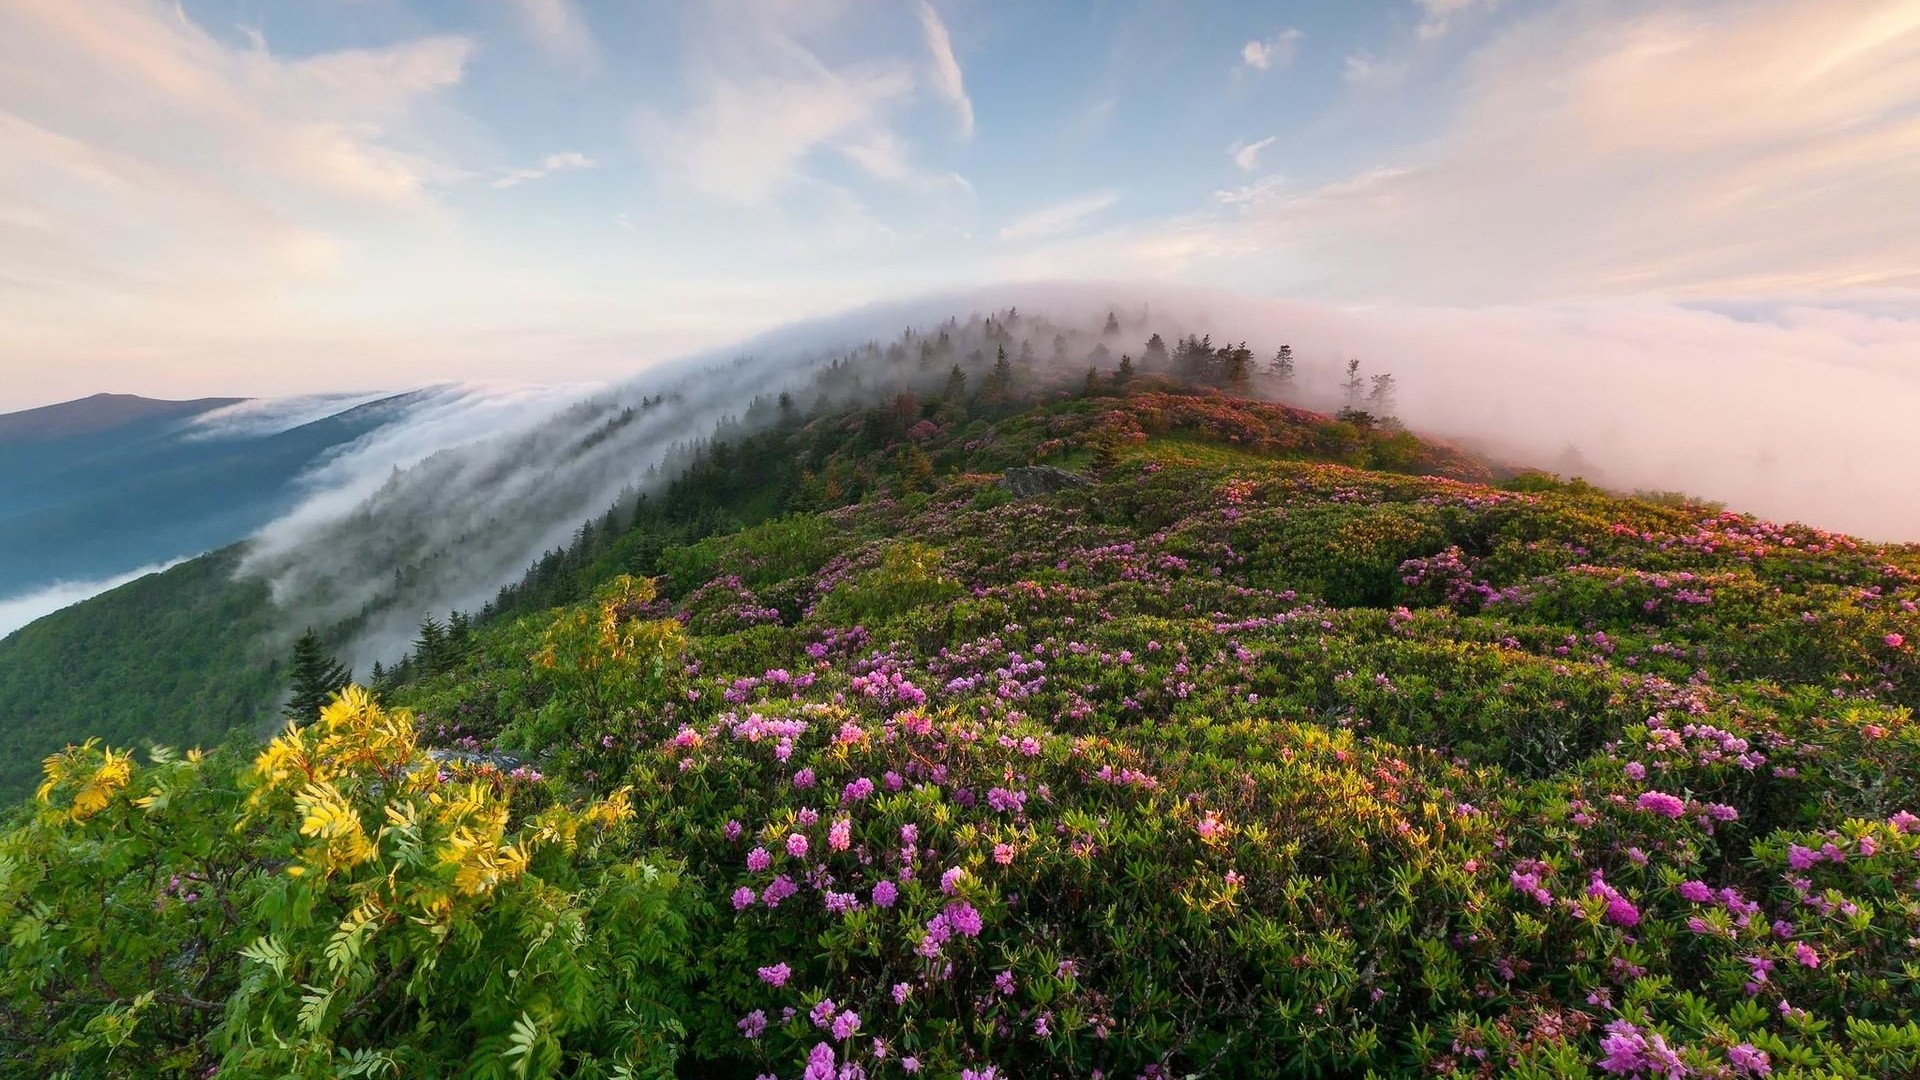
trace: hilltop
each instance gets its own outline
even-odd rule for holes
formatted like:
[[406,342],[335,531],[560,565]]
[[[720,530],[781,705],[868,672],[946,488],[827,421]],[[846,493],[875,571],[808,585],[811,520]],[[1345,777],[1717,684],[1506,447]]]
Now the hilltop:
[[[707,446],[676,481],[593,523],[473,618],[429,625],[406,660],[274,741],[140,763],[92,747],[57,756],[38,804],[1,843],[0,897],[14,926],[0,1041],[17,1069],[246,1076],[359,1074],[832,1076],[1907,1075],[1920,1065],[1912,939],[1920,932],[1920,727],[1920,553],[1672,498],[1631,499],[1539,473],[1510,474],[1358,411],[1337,418],[1156,374],[1124,379],[1108,367],[1073,385],[960,380],[957,390],[772,418],[762,429]],[[1083,478],[1019,498],[1004,474],[1035,464]]]

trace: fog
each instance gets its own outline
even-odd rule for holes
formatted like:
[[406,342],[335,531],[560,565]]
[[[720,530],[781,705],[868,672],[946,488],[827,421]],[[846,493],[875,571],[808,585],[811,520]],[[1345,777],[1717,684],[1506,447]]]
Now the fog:
[[[1653,302],[1528,309],[1355,308],[1262,299],[1222,292],[1112,284],[1013,284],[883,304],[783,328],[726,350],[648,366],[620,386],[434,388],[406,420],[375,433],[312,473],[303,505],[259,534],[241,572],[266,578],[294,624],[349,625],[347,657],[359,668],[402,655],[424,616],[477,608],[612,503],[670,479],[677,461],[721,424],[743,430],[751,400],[791,389],[803,406],[814,404],[827,363],[844,358],[862,395],[895,393],[905,377],[883,360],[883,348],[910,328],[930,336],[952,316],[959,354],[979,346],[980,316],[1017,306],[1043,364],[1056,331],[1071,337],[1062,364],[1081,372],[1108,310],[1119,312],[1125,331],[1107,347],[1137,354],[1147,335],[1211,334],[1216,343],[1247,341],[1263,362],[1283,342],[1295,348],[1298,403],[1336,409],[1345,359],[1360,359],[1363,375],[1394,374],[1398,417],[1418,433],[1457,441],[1509,465],[1547,468],[1623,490],[1677,490],[1751,512],[1884,539],[1920,539],[1920,503],[1906,474],[1920,457],[1920,317],[1892,302],[1870,312],[1799,304],[1739,313]],[[946,360],[922,379],[944,379]]]
[[161,572],[187,560],[175,560],[143,567],[107,578],[72,582],[60,582],[32,592],[9,598],[0,598],[0,639],[42,617],[106,591],[116,588],[153,573]]

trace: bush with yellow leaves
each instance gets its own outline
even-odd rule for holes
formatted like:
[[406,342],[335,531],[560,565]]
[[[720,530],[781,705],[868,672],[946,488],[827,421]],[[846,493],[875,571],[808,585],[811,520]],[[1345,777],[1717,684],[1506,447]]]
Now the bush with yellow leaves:
[[364,689],[348,688],[311,725],[291,726],[248,766],[236,753],[152,753],[148,765],[90,743],[49,757],[33,814],[0,836],[0,911],[9,927],[0,974],[0,1070],[54,1076],[159,1075],[403,1077],[454,1070],[480,1077],[669,1075],[681,1035],[678,979],[685,937],[673,867],[616,856],[633,814],[624,789],[584,807],[515,805],[534,796],[491,769],[436,762],[419,746],[410,714],[381,708]]

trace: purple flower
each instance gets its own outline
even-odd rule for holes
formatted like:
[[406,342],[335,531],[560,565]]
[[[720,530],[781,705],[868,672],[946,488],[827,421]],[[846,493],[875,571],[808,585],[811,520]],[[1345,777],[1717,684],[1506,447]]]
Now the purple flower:
[[1643,792],[1638,798],[1637,804],[1640,809],[1659,814],[1671,819],[1677,819],[1685,813],[1686,802],[1678,797],[1667,793],[1656,791]]
[[1771,1074],[1770,1058],[1766,1053],[1755,1048],[1752,1044],[1743,1042],[1729,1048],[1728,1054],[1730,1063],[1749,1075],[1758,1076],[1766,1076]]
[[843,1041],[851,1038],[858,1032],[861,1021],[859,1015],[850,1009],[839,1014],[833,1021],[832,1030],[835,1039]]
[[841,800],[843,804],[848,804],[866,799],[872,795],[876,787],[871,779],[862,777],[851,782],[845,786]]
[[966,872],[963,868],[955,866],[950,868],[943,873],[940,880],[940,886],[943,893],[953,896],[958,890],[959,884],[966,877]]
[[757,1009],[741,1018],[737,1025],[743,1037],[750,1040],[759,1038],[767,1026],[767,1018],[764,1011]]
[[891,995],[896,1005],[903,1005],[912,993],[912,984],[905,982],[895,983],[892,988]]
[[920,1063],[918,1057],[909,1055],[902,1058],[900,1063],[903,1071],[910,1074],[917,1074],[920,1070]]
[[1637,781],[1645,778],[1647,771],[1645,765],[1637,761],[1630,761],[1624,767],[1624,772],[1629,778]]
[[753,889],[742,885],[732,893],[732,904],[736,911],[743,910],[751,906],[756,902],[757,896]]
[[965,900],[950,902],[943,913],[947,925],[954,931],[966,937],[978,937],[983,927],[983,921],[979,912]]
[[1009,996],[1015,993],[1016,986],[1014,974],[1009,970],[1004,970],[995,977],[995,986],[999,993],[1005,996]]
[[727,840],[731,842],[739,839],[743,831],[743,827],[739,821],[735,820],[729,820],[724,828],[724,834]]
[[809,850],[809,841],[805,835],[798,833],[792,833],[786,838],[785,847],[788,855],[795,858],[804,858]]
[[798,892],[798,885],[784,874],[778,876],[763,890],[762,900],[768,908],[777,908],[781,902]]
[[812,788],[816,781],[814,770],[810,767],[803,767],[792,776],[792,783],[795,788],[802,789]]
[[809,1055],[809,1062],[803,1076],[803,1080],[835,1080],[837,1062],[832,1045],[825,1042],[817,1043]]
[[1789,846],[1788,861],[1790,869],[1797,871],[1803,871],[1809,869],[1819,861],[1819,855],[1816,851],[1798,844],[1793,844]]
[[770,868],[772,863],[772,858],[769,852],[763,847],[756,847],[748,853],[746,861],[747,870],[756,873],[762,872]]
[[1695,880],[1689,880],[1680,885],[1678,891],[1683,898],[1694,903],[1704,903],[1711,902],[1714,898],[1714,894],[1711,888],[1702,882]]
[[786,984],[791,976],[791,970],[788,964],[782,962],[774,965],[760,967],[757,972],[759,978],[770,986],[776,988],[781,988]]
[[812,1022],[817,1028],[826,1028],[832,1023],[838,1011],[836,1004],[831,998],[823,998],[811,1008],[809,1016]]
[[881,908],[890,908],[896,901],[898,894],[898,888],[891,880],[883,879],[875,883],[872,890],[872,897],[874,905]]

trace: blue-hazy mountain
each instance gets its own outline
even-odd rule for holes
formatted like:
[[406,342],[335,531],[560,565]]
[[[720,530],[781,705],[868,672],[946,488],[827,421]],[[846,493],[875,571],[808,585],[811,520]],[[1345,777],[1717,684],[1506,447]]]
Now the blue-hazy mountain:
[[220,547],[241,539],[293,505],[301,494],[297,478],[340,448],[401,417],[414,395],[338,399],[332,412],[327,399],[315,401],[306,422],[225,421],[245,399],[223,398],[163,401],[127,395],[104,395],[0,416],[0,598],[31,592],[61,582],[102,579]]

